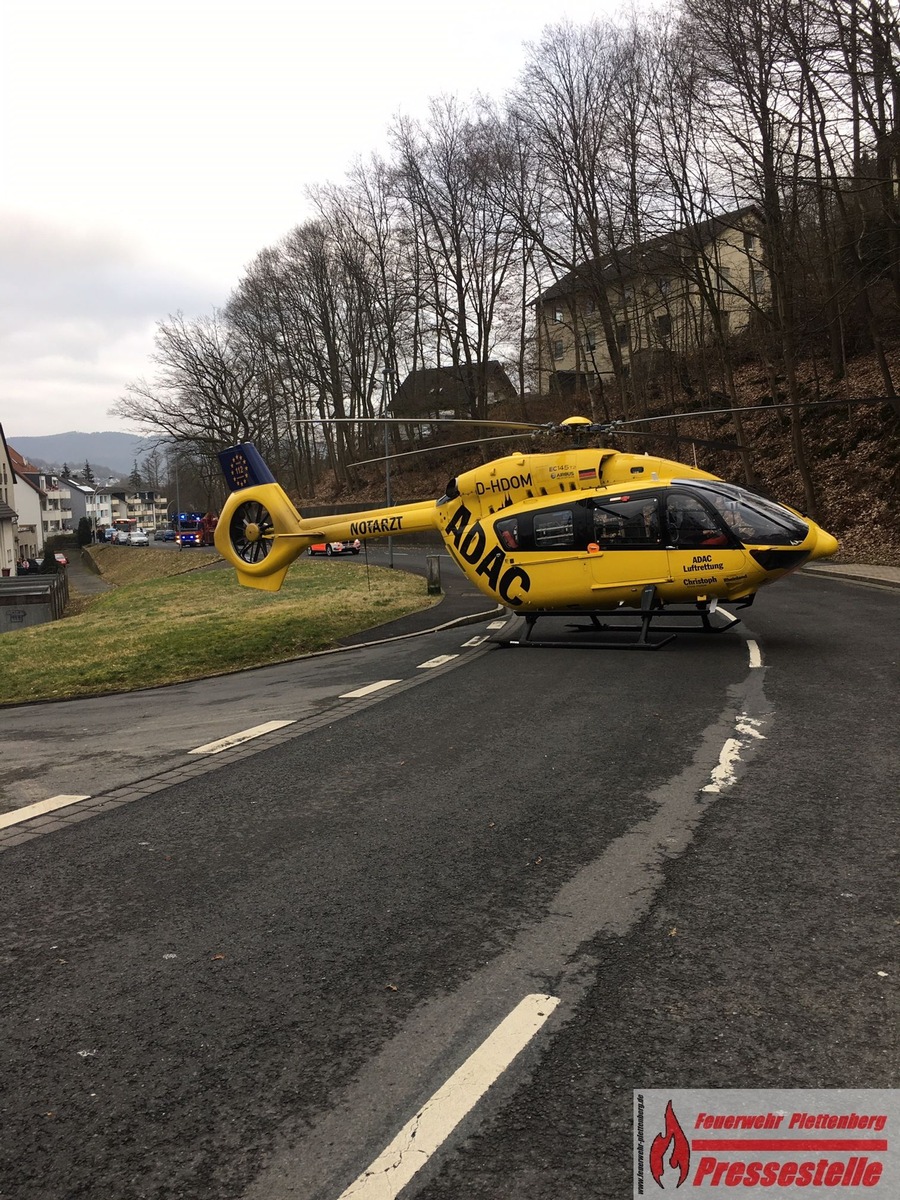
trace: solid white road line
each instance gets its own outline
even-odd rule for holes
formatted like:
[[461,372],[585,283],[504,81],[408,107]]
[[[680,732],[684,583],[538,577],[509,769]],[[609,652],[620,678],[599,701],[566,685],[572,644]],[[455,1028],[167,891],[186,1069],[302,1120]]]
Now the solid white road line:
[[0,828],[6,828],[73,804],[89,799],[90,795],[73,795],[61,794],[0,815]]
[[191,754],[215,754],[223,751],[277,729],[293,724],[295,720],[274,720],[239,732],[229,736],[193,749],[187,752]]
[[525,997],[463,1064],[434,1094],[363,1173],[340,1195],[340,1200],[393,1200],[544,1024],[561,1001],[556,997],[534,994]]
[[438,656],[419,665],[417,669],[422,669],[438,667],[460,656],[456,654]]
[[377,682],[347,693],[341,694],[338,698],[360,698],[380,690],[394,685],[403,681],[394,679],[389,679]]
[[749,639],[747,643],[749,652],[749,664],[750,668],[760,668],[762,665],[762,658],[760,648],[755,640]]

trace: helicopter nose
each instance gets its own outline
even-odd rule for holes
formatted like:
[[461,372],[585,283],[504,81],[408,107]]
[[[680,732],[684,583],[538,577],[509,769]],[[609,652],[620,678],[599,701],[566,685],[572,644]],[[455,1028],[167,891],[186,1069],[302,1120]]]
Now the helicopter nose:
[[816,532],[816,541],[811,556],[813,560],[832,556],[839,550],[839,543],[833,536],[822,529],[817,527]]

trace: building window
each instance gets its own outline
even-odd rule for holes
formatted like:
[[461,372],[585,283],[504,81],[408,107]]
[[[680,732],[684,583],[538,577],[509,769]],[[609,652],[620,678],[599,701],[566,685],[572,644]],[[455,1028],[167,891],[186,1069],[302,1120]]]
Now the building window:
[[587,333],[583,335],[582,342],[582,348],[585,353],[591,353],[596,350],[596,335],[593,333]]
[[630,333],[629,324],[627,322],[617,325],[617,338],[619,346],[628,346],[630,343]]
[[631,304],[634,300],[634,288],[629,286],[624,288],[623,295],[623,304]]
[[759,269],[752,272],[752,283],[754,294],[758,296],[762,294],[766,289],[766,271]]
[[660,278],[657,282],[659,292],[663,295],[669,295],[671,285],[670,280],[664,278]]
[[564,343],[560,340],[553,341],[553,355],[554,359],[560,359],[564,357]]
[[745,251],[749,253],[755,249],[756,241],[754,234],[746,231],[743,235],[743,246]]
[[662,314],[656,317],[656,333],[659,338],[666,338],[671,335],[672,325],[671,315],[667,314]]
[[558,307],[553,310],[553,319],[554,323],[563,323],[563,312],[561,308]]

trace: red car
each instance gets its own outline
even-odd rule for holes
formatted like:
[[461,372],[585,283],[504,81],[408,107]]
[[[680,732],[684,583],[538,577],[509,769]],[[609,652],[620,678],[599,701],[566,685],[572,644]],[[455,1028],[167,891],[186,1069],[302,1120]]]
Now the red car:
[[308,553],[311,557],[316,554],[323,554],[328,556],[344,554],[351,554],[356,555],[360,553],[361,543],[358,538],[353,540],[332,542],[311,545],[308,549]]

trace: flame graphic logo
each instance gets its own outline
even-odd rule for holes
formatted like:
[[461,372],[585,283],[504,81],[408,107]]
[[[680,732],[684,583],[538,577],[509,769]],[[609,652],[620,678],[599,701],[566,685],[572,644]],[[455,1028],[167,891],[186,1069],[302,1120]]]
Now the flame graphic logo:
[[665,1109],[665,1131],[655,1137],[650,1147],[649,1160],[650,1173],[659,1187],[664,1188],[662,1180],[666,1155],[671,1145],[671,1153],[668,1159],[668,1165],[680,1172],[676,1188],[680,1187],[687,1179],[690,1161],[690,1149],[688,1141],[675,1115],[671,1100]]

